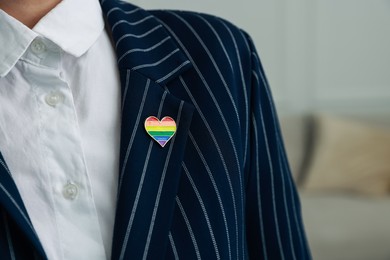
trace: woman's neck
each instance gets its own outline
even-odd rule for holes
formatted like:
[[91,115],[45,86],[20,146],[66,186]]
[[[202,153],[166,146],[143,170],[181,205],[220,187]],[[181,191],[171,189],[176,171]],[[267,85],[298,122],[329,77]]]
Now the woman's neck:
[[33,28],[43,16],[44,16],[58,4],[62,0],[0,0],[0,9],[1,9],[30,28]]

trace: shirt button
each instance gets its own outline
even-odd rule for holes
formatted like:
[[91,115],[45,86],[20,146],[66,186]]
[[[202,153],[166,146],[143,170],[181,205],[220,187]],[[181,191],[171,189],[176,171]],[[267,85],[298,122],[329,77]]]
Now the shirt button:
[[32,42],[31,46],[31,50],[36,54],[40,54],[46,51],[46,46],[40,39],[36,39]]
[[79,192],[79,188],[78,187],[75,183],[70,182],[66,184],[63,189],[63,194],[64,198],[65,198],[69,200],[74,200],[76,199]]
[[61,93],[56,92],[52,92],[52,93],[47,94],[45,98],[46,103],[49,105],[54,107],[63,100],[63,97]]

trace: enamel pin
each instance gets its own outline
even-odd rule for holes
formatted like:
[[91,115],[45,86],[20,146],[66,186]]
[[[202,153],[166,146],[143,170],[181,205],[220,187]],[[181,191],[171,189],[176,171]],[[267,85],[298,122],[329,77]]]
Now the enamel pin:
[[148,116],[150,117],[146,118],[144,126],[147,133],[163,148],[174,135],[176,131],[176,124],[175,120],[168,116],[163,117],[160,121],[156,116]]

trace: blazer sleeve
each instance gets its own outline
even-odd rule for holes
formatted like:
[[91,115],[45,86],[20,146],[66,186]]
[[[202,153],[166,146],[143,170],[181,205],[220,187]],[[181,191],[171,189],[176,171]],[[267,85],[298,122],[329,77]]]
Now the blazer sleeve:
[[250,113],[250,131],[249,160],[247,164],[248,174],[246,196],[246,228],[248,244],[248,248],[250,259],[265,259],[274,260],[281,259],[292,260],[311,259],[303,225],[299,197],[290,171],[277,116],[270,89],[265,76],[260,60],[250,36],[244,33],[248,41],[251,54],[251,85],[250,102],[251,106]]

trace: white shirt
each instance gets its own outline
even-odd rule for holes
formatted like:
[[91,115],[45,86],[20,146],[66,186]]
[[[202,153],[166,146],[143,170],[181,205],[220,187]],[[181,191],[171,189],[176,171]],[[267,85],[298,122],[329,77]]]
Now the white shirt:
[[98,0],[64,0],[48,14],[31,30],[1,10],[0,12],[0,150],[4,157],[18,188],[34,227],[49,259],[53,260],[64,259],[97,260],[110,258],[113,231],[119,162],[120,112],[120,86],[115,55],[108,33],[104,29],[104,22]]

